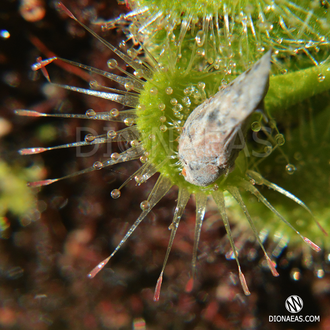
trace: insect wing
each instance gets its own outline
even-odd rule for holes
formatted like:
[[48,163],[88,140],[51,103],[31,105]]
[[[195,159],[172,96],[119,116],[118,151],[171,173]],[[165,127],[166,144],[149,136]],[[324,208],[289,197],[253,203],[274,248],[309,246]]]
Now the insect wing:
[[221,101],[219,111],[223,120],[223,124],[234,127],[235,123],[243,123],[247,118],[251,114],[255,111],[263,100],[268,90],[269,84],[269,76],[271,61],[271,49],[257,62],[248,70],[243,73],[239,76],[227,87],[215,95],[214,98],[219,98]]

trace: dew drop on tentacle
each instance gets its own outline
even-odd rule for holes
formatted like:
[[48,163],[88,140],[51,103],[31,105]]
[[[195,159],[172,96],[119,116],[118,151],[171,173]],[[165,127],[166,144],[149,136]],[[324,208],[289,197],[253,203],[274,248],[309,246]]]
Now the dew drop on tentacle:
[[117,68],[118,64],[118,62],[114,59],[109,59],[107,63],[107,64],[110,69],[114,69]]
[[110,116],[114,118],[117,118],[119,116],[119,112],[118,109],[114,108],[110,111]]
[[293,175],[295,173],[296,169],[296,167],[292,164],[287,164],[285,168],[287,173],[290,175]]
[[291,278],[295,281],[299,281],[301,278],[301,272],[299,268],[293,268],[290,273]]
[[167,87],[165,91],[167,95],[171,95],[173,92],[173,88],[171,87]]
[[110,156],[113,161],[118,161],[120,158],[120,154],[116,152],[115,152],[110,155],[112,156]]
[[137,184],[138,185],[139,185],[144,182],[144,178],[143,175],[139,174],[138,174],[134,176],[134,179]]
[[89,143],[94,141],[96,137],[91,134],[87,134],[84,139],[86,140],[84,141]]
[[103,163],[100,161],[96,161],[95,163],[94,161],[93,167],[97,170],[99,170],[103,168]]
[[150,205],[149,201],[145,200],[146,201],[142,201],[140,204],[140,208],[142,209],[142,211],[148,210],[150,209]]
[[158,106],[159,110],[164,111],[166,107],[167,106],[163,103],[160,103]]
[[92,109],[90,109],[86,111],[85,114],[88,118],[92,119],[96,116],[96,112]]
[[111,197],[114,199],[118,199],[121,195],[121,193],[119,189],[113,189],[111,192]]
[[114,130],[109,130],[107,133],[107,137],[111,139],[113,139],[117,137],[117,132]]

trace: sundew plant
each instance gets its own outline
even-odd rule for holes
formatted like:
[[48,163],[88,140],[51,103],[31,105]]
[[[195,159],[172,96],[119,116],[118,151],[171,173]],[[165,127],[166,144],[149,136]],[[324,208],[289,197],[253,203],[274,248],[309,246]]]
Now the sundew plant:
[[[57,7],[82,26],[113,52],[117,59],[108,59],[109,72],[61,58],[38,59],[32,70],[41,70],[49,82],[53,83],[46,70],[47,65],[55,61],[61,61],[104,77],[122,86],[120,90],[98,84],[97,79],[90,82],[90,86],[85,88],[65,85],[60,86],[69,90],[116,102],[120,105],[110,111],[99,112],[89,109],[84,115],[46,114],[28,110],[16,110],[19,115],[37,117],[54,116],[125,123],[126,128],[97,136],[87,135],[84,141],[53,147],[37,147],[19,150],[24,155],[41,153],[49,150],[98,144],[127,142],[130,147],[120,153],[112,153],[110,159],[100,159],[91,167],[65,177],[31,182],[30,187],[49,185],[63,179],[134,160],[141,161],[141,167],[119,187],[111,192],[112,199],[120,198],[122,188],[133,179],[140,186],[158,172],[159,176],[147,199],[141,202],[142,212],[109,257],[102,261],[89,273],[92,279],[111,259],[155,206],[174,185],[178,187],[177,203],[170,227],[169,243],[153,299],[159,299],[165,268],[180,221],[191,195],[196,198],[196,220],[192,261],[192,278],[187,287],[192,288],[196,270],[200,235],[209,196],[213,199],[224,223],[234,259],[237,263],[240,281],[247,296],[250,292],[239,263],[238,253],[231,231],[225,206],[235,200],[246,216],[236,215],[237,227],[243,221],[249,223],[256,240],[263,250],[266,262],[274,276],[278,276],[275,259],[280,253],[279,249],[270,256],[263,245],[264,229],[272,236],[280,236],[282,249],[289,243],[296,247],[301,241],[310,250],[321,251],[319,246],[327,248],[325,237],[328,227],[325,221],[329,212],[327,201],[328,187],[321,184],[328,181],[329,128],[328,90],[330,86],[329,40],[330,22],[329,1],[270,1],[212,1],[178,2],[156,1],[128,1],[131,12],[104,24],[104,29],[120,27],[128,37],[117,47],[107,42],[78,20],[72,12],[60,2]],[[183,165],[178,158],[178,143],[185,122],[194,109],[226,86],[260,59],[268,50],[272,51],[268,94],[264,97],[264,111],[253,114],[249,122],[245,148],[239,153],[234,171],[220,177],[212,184],[202,187],[187,182],[183,174]],[[124,61],[129,69],[123,70],[117,61]],[[122,76],[111,73],[114,69],[122,71]],[[248,204],[243,201],[251,196],[256,197]],[[276,193],[286,198],[276,201]],[[273,193],[260,189],[267,186]]]

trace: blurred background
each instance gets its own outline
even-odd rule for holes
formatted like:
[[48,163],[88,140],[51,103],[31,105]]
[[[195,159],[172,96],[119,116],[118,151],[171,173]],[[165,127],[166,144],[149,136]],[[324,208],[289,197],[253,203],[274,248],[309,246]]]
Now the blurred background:
[[[159,303],[153,302],[153,292],[164,258],[170,233],[167,228],[171,224],[177,193],[175,187],[167,194],[144,221],[104,270],[91,280],[86,276],[97,264],[111,253],[140,212],[140,202],[146,199],[156,179],[152,178],[139,187],[130,182],[122,191],[122,196],[114,201],[110,196],[111,190],[117,188],[140,166],[139,162],[131,162],[61,181],[42,188],[28,188],[25,182],[64,176],[90,166],[96,161],[117,150],[118,146],[99,147],[90,157],[77,157],[74,148],[55,150],[32,156],[19,156],[18,149],[30,147],[46,147],[74,142],[88,133],[122,128],[121,124],[73,119],[19,117],[14,114],[15,109],[27,109],[47,113],[85,113],[88,109],[106,111],[119,106],[113,103],[71,92],[49,84],[40,72],[32,72],[31,67],[39,56],[47,58],[55,55],[106,70],[106,61],[114,55],[75,22],[56,10],[55,1],[29,0],[1,0],[0,7],[0,260],[0,329],[193,329],[330,329],[330,292],[329,272],[319,279],[312,271],[301,267],[300,257],[288,258],[289,251],[284,251],[279,260],[279,277],[275,278],[261,263],[262,254],[253,242],[246,243],[240,255],[240,261],[252,295],[246,298],[238,281],[236,263],[227,255],[225,233],[220,217],[212,205],[207,213],[199,249],[198,278],[193,292],[188,293],[185,289],[190,276],[195,217],[194,200],[190,200],[179,228],[173,249],[166,270]],[[78,18],[114,45],[118,45],[125,37],[123,32],[115,29],[103,32],[99,23],[129,11],[125,3],[118,5],[116,1],[95,0],[64,0],[65,4]],[[289,315],[284,306],[285,299],[291,294],[299,295],[304,301],[303,315],[320,315],[321,323],[269,323],[269,315]],[[70,85],[86,87],[87,76],[55,63],[46,68],[53,82]]]

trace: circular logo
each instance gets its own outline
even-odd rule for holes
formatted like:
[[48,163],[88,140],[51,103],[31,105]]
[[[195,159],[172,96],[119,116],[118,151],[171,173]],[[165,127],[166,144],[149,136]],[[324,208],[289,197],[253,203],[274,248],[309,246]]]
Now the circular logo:
[[288,312],[292,313],[296,313],[300,312],[303,308],[303,301],[299,296],[295,295],[292,295],[288,297],[285,302],[285,306]]

